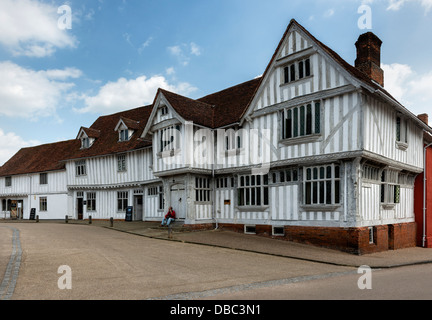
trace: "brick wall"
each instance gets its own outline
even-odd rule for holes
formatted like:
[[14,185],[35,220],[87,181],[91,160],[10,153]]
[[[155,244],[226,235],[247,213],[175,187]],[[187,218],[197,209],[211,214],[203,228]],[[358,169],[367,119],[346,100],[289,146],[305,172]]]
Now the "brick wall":
[[[272,226],[266,225],[255,225],[256,235],[264,236],[300,243],[329,248],[359,255],[411,247],[416,246],[416,223],[403,223],[405,224],[385,225],[373,226],[373,241],[370,243],[370,235],[369,227],[351,228],[341,228],[290,226],[284,226],[285,236],[272,236]],[[244,232],[244,224],[219,224],[219,229],[229,230],[242,233]]]

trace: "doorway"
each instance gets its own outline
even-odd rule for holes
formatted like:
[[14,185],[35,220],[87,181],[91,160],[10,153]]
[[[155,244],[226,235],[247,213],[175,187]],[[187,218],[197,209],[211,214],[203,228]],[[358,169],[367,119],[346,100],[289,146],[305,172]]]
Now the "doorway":
[[84,193],[82,192],[78,192],[77,195],[77,212],[78,220],[83,220],[84,204]]
[[184,220],[186,217],[186,198],[185,185],[183,184],[176,184],[171,187],[171,205],[173,209],[176,213],[176,218],[179,219]]
[[143,217],[143,196],[141,195],[135,195],[134,198],[134,216],[133,220],[136,221],[142,221]]

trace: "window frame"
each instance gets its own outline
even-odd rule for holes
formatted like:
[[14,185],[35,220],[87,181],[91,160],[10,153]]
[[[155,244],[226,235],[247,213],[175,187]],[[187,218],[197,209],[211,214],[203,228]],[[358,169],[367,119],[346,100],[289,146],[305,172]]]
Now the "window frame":
[[307,57],[287,64],[282,67],[282,84],[287,84],[307,78],[312,76],[312,71],[311,58]]
[[[182,136],[181,125],[177,124],[178,125],[174,125],[163,128],[158,131],[158,142],[159,144],[158,149],[160,154],[167,152],[169,153],[177,151],[181,149],[182,141]],[[166,140],[164,140],[164,133],[167,132],[170,134],[170,141]],[[173,133],[172,135],[170,132],[176,133],[176,138]],[[171,146],[168,148],[166,147]]]
[[126,142],[130,140],[130,133],[129,135],[130,130],[127,128],[125,129],[123,129],[119,130],[119,142]]
[[270,199],[269,184],[269,175],[254,175],[248,174],[246,175],[238,175],[237,180],[237,206],[239,209],[246,208],[268,208]]
[[97,210],[97,196],[96,192],[87,192],[86,196],[87,206],[87,211],[92,212],[96,212]]
[[5,187],[7,188],[11,188],[12,186],[12,176],[6,176],[5,179]]
[[400,204],[400,199],[401,185],[399,179],[400,172],[389,169],[384,169],[381,174],[380,191],[380,203],[383,209],[389,209],[393,208],[396,204]]
[[127,170],[127,155],[125,154],[119,154],[121,155],[117,155],[117,172],[126,172]]
[[48,210],[48,202],[47,197],[39,197],[39,212],[47,212]]
[[129,191],[117,191],[117,212],[120,213],[126,212],[127,206],[128,208],[129,196]]
[[210,178],[202,177],[195,177],[195,202],[204,203],[211,203],[212,201],[211,195],[212,193],[211,179]]
[[83,160],[79,160],[75,161],[75,176],[78,177],[87,176],[87,168],[86,161],[85,159]]
[[42,185],[48,185],[48,173],[40,173],[39,178],[39,184]]
[[[341,171],[341,165],[336,163],[329,164],[314,166],[303,167],[303,188],[302,203],[305,208],[317,208],[315,207],[330,208],[339,207],[342,203],[342,195],[341,190],[342,186]],[[330,194],[328,193],[328,189],[330,189]],[[324,169],[323,173],[321,169]]]
[[396,146],[397,148],[405,151],[408,147],[408,120],[404,117],[400,115],[396,115],[396,136],[395,138],[396,142]]
[[295,142],[299,140],[307,139],[305,140],[320,138],[322,130],[321,127],[322,123],[321,114],[321,101],[311,101],[311,102],[292,107],[286,108],[280,111],[280,121],[279,119],[280,127],[280,142],[285,143]]

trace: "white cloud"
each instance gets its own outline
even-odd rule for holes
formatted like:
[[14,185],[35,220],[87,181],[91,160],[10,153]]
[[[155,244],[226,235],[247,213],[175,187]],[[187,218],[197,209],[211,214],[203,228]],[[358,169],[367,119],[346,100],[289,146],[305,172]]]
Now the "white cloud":
[[61,30],[58,26],[58,21],[61,16],[57,12],[58,8],[54,6],[34,0],[0,0],[0,43],[17,56],[43,57],[52,55],[57,49],[72,48],[76,47],[78,41],[66,30]]
[[328,18],[334,15],[335,12],[334,9],[329,9],[324,13],[324,17],[327,18]]
[[57,107],[63,103],[69,91],[75,85],[70,82],[65,82],[70,78],[79,78],[82,74],[80,70],[73,68],[67,68],[63,70],[48,70],[36,71],[31,69],[27,69],[8,61],[0,62],[0,115],[18,118],[36,119],[40,117],[56,116]]
[[201,48],[199,46],[192,42],[190,45],[191,49],[191,54],[196,56],[200,56],[201,54]]
[[190,56],[192,55],[196,56],[200,56],[201,54],[201,49],[198,45],[193,42],[190,42],[192,43],[179,45],[168,47],[168,49],[169,53],[174,56],[179,60],[181,64],[185,66],[188,65],[191,59]]
[[174,67],[170,67],[166,69],[166,74],[169,75],[174,75],[175,73],[175,71]]
[[389,6],[388,4],[387,10],[391,10],[395,11],[400,10],[401,7],[406,3],[411,2],[415,2],[420,3],[421,6],[425,9],[425,13],[427,13],[432,7],[432,0],[388,0],[389,2]]
[[0,166],[4,164],[7,161],[17,152],[22,148],[34,146],[41,144],[39,141],[26,141],[19,136],[12,132],[6,133],[0,128]]
[[389,65],[383,64],[382,68],[384,72],[385,89],[403,105],[416,115],[424,113],[431,113],[430,102],[432,99],[432,72],[420,74],[412,70],[411,66],[396,63]]
[[93,96],[84,96],[85,107],[75,110],[81,113],[91,112],[96,113],[108,114],[146,105],[153,103],[158,88],[162,88],[186,96],[197,89],[188,83],[180,83],[175,85],[171,84],[162,76],[155,76],[148,78],[145,76],[141,76],[135,79],[131,79],[121,78],[114,82],[110,82],[101,87],[98,93]]

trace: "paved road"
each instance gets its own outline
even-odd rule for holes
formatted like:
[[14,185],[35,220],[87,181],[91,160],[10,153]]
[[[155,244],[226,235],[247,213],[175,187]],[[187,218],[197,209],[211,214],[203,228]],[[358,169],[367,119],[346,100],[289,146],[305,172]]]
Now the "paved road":
[[432,264],[424,264],[391,269],[372,270],[370,280],[370,288],[359,289],[358,282],[362,274],[352,273],[345,274],[335,277],[322,277],[295,280],[283,282],[279,281],[270,286],[252,288],[246,291],[230,292],[213,295],[210,299],[217,300],[259,300],[263,298],[273,300],[383,300],[432,300]]
[[[176,242],[156,240],[102,228],[83,225],[61,224],[0,224],[0,259],[0,275],[4,274],[5,262],[11,254],[11,247],[4,244],[12,242],[13,232],[9,227],[19,230],[22,253],[20,269],[12,299],[17,300],[35,299],[39,300],[64,299],[80,300],[109,299],[123,300],[152,299],[203,299],[223,293],[227,294],[262,287],[271,287],[293,278],[306,280],[310,277],[331,277],[356,271],[352,268],[335,266],[234,250]],[[72,290],[59,290],[58,280],[66,274],[58,274],[58,267],[68,265],[72,273]]]

